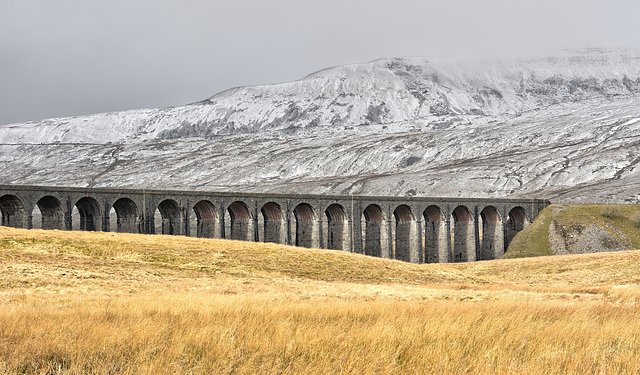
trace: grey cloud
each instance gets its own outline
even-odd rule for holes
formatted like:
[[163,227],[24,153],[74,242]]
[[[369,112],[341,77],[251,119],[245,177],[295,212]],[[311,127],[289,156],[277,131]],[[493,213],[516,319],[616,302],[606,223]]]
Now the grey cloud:
[[11,0],[0,3],[0,124],[45,118],[138,108],[178,105],[200,100],[231,87],[295,80],[322,68],[392,56],[419,56],[447,58],[536,55],[563,48],[604,47],[623,47],[640,48],[636,19],[640,6],[636,1],[622,0],[615,3],[594,0],[521,2],[501,0],[432,1],[330,0],[320,2],[277,0],[267,2],[242,0],[213,2],[153,0],[95,2],[83,0],[56,1],[40,0],[24,1]]

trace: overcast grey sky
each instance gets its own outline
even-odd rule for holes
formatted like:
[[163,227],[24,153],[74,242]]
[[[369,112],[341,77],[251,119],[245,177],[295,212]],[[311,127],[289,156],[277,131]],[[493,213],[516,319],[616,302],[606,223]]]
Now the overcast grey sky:
[[0,124],[38,119],[131,109],[180,105],[201,100],[221,91],[235,86],[290,81],[327,67],[395,56],[417,56],[445,58],[492,57],[541,55],[565,48],[603,47],[640,49],[640,0],[450,0],[386,0],[273,0],[269,1],[229,0],[206,1],[186,0],[0,0]]

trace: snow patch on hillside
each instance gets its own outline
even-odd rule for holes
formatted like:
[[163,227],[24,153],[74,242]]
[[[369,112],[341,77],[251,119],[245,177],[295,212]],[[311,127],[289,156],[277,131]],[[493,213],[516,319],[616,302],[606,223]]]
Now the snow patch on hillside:
[[636,202],[640,191],[640,154],[640,58],[637,53],[593,50],[543,59],[515,61],[445,61],[417,58],[385,58],[368,63],[329,68],[290,83],[234,88],[189,105],[46,120],[0,126],[0,158],[6,167],[0,171],[0,182],[9,183],[253,191],[488,197],[498,196],[549,197],[567,201]]

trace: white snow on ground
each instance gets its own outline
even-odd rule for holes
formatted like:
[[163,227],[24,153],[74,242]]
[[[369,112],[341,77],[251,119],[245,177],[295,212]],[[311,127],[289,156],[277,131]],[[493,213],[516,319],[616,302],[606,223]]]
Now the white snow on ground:
[[640,176],[635,166],[640,162],[640,57],[634,52],[590,50],[546,59],[495,62],[487,61],[452,62],[423,59],[380,59],[370,63],[329,68],[291,83],[234,88],[198,103],[163,109],[149,109],[4,125],[0,126],[0,183],[257,191],[483,197],[490,196],[546,197],[562,201],[597,202],[637,202],[640,186]]

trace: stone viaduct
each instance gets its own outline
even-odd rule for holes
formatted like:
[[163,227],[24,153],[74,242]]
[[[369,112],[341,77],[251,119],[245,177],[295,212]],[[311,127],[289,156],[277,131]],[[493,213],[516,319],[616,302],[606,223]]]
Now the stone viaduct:
[[0,210],[2,214],[2,225],[11,227],[179,235],[277,243],[304,247],[333,249],[417,263],[459,262],[501,258],[514,235],[528,225],[550,201],[539,199],[495,199],[353,196],[266,194],[100,188],[85,188],[0,185]]

